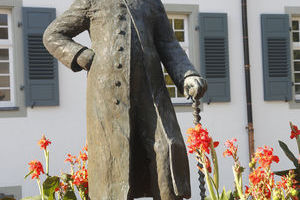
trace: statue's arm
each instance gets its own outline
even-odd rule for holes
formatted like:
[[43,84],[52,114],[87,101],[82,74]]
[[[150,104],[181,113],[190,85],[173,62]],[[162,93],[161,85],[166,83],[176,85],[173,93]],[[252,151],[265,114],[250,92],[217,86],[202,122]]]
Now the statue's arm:
[[83,69],[88,69],[92,61],[94,54],[94,52],[78,43],[75,42],[72,38],[76,36],[82,32],[89,29],[89,25],[90,23],[88,15],[89,9],[91,5],[89,0],[75,0],[71,7],[55,20],[50,24],[44,33],[43,41],[45,46],[49,52],[61,62],[65,65],[70,68],[74,71],[79,71]]
[[200,76],[199,74],[189,60],[185,52],[180,45],[175,36],[172,28],[170,25],[167,15],[163,6],[160,1],[159,11],[157,15],[155,22],[154,31],[154,36],[155,44],[161,60],[165,67],[167,71],[180,91],[183,92],[183,86],[185,78],[192,76]]

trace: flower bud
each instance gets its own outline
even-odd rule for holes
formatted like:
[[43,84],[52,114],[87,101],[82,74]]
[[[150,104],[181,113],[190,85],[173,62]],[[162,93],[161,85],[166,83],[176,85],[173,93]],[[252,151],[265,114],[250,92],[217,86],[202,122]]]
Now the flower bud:
[[252,161],[252,162],[249,163],[249,167],[251,168],[255,168],[255,165],[256,163]]
[[290,192],[292,196],[297,196],[298,195],[298,191],[296,189],[292,189]]

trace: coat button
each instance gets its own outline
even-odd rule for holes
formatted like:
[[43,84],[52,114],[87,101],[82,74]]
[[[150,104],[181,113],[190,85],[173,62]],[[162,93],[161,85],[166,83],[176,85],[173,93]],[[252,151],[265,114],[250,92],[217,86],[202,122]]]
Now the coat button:
[[115,98],[114,103],[117,105],[121,104],[120,103],[120,101],[116,99]]
[[120,47],[118,51],[123,51],[125,49],[122,47]]
[[126,32],[122,30],[118,33],[121,35],[125,35],[126,33]]
[[124,66],[121,64],[120,64],[116,67],[119,69],[120,69]]
[[119,6],[119,7],[124,8],[126,8],[126,5],[124,3],[120,3]]
[[126,20],[125,16],[123,15],[119,15],[118,19],[119,17],[119,20]]
[[118,87],[122,86],[121,85],[121,82],[119,81],[118,81],[114,84]]

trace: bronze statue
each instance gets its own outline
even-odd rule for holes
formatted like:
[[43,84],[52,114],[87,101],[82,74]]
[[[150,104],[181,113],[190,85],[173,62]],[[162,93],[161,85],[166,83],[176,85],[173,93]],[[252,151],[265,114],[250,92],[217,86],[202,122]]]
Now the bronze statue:
[[[177,41],[171,28],[161,0],[75,0],[71,7],[55,20],[46,30],[44,36],[44,43],[49,52],[65,65],[75,72],[83,69],[88,71],[87,86],[87,130],[89,150],[89,195],[92,200],[130,200],[141,197],[152,197],[156,200],[174,200],[191,197],[188,160],[185,146],[176,117],[165,83],[161,65],[161,61],[176,85],[186,96],[201,97],[206,90],[206,82],[195,70]],[[84,47],[71,39],[85,30],[89,31],[92,43],[91,49]]]

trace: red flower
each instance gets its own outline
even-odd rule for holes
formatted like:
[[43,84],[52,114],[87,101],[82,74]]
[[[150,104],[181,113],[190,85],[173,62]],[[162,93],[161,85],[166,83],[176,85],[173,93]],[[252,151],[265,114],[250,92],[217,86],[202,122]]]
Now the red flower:
[[[212,138],[208,135],[208,133],[207,129],[203,129],[202,125],[200,124],[199,124],[194,128],[195,129],[191,128],[187,130],[187,134],[189,135],[187,141],[189,144],[188,149],[189,147],[189,153],[193,153],[198,151],[196,150],[200,150],[202,152],[210,153],[210,143],[212,142]],[[213,143],[215,149],[219,144],[219,142],[218,141]]]
[[245,193],[248,195],[249,193],[255,199],[266,199],[264,198],[270,199],[271,197],[271,192],[274,187],[274,175],[275,174],[266,172],[264,168],[260,167],[258,167],[249,175],[249,179],[250,187],[247,187],[246,185],[246,189]]
[[67,159],[66,157],[65,162],[69,162],[72,166],[73,165],[76,163],[78,163],[78,159],[77,161],[76,156],[72,156],[71,154],[67,154]]
[[87,195],[88,191],[88,172],[87,170],[84,166],[76,172],[75,173],[72,177],[73,179],[73,184],[80,188],[84,190]]
[[256,168],[258,169],[253,170],[253,172],[249,174],[249,180],[253,185],[257,185],[258,184],[265,179],[265,173],[262,169],[261,167]]
[[223,155],[224,157],[228,156],[232,156],[236,161],[237,157],[237,151],[238,147],[233,144],[238,141],[236,140],[238,139],[234,138],[230,140],[227,140],[225,143],[225,147],[227,147],[227,148],[223,153]]
[[286,176],[282,176],[281,179],[282,180],[277,182],[277,187],[280,188],[284,189],[285,191],[288,187],[288,181],[289,181],[287,177]]
[[269,168],[273,161],[277,163],[279,162],[279,157],[273,155],[273,148],[267,147],[269,146],[265,146],[263,147],[259,147],[256,151],[254,159],[257,160],[258,160],[258,163],[264,168]]
[[88,160],[88,158],[87,153],[82,153],[80,150],[80,153],[79,158],[84,162]]
[[293,139],[293,138],[297,138],[298,136],[299,134],[300,136],[300,131],[299,131],[297,126],[292,124],[290,121],[291,133],[290,138]]
[[88,144],[87,144],[83,147],[83,151],[86,151],[87,153],[88,149]]
[[245,186],[245,193],[247,196],[250,192],[250,191],[248,186]]
[[47,139],[46,138],[44,134],[41,139],[41,141],[40,139],[38,143],[40,147],[40,148],[46,150],[48,145],[51,144],[51,141]]
[[30,167],[29,166],[29,171],[32,172],[31,175],[32,179],[36,178],[37,180],[42,172],[43,175],[44,173],[43,167],[40,161],[32,161],[28,163]]

